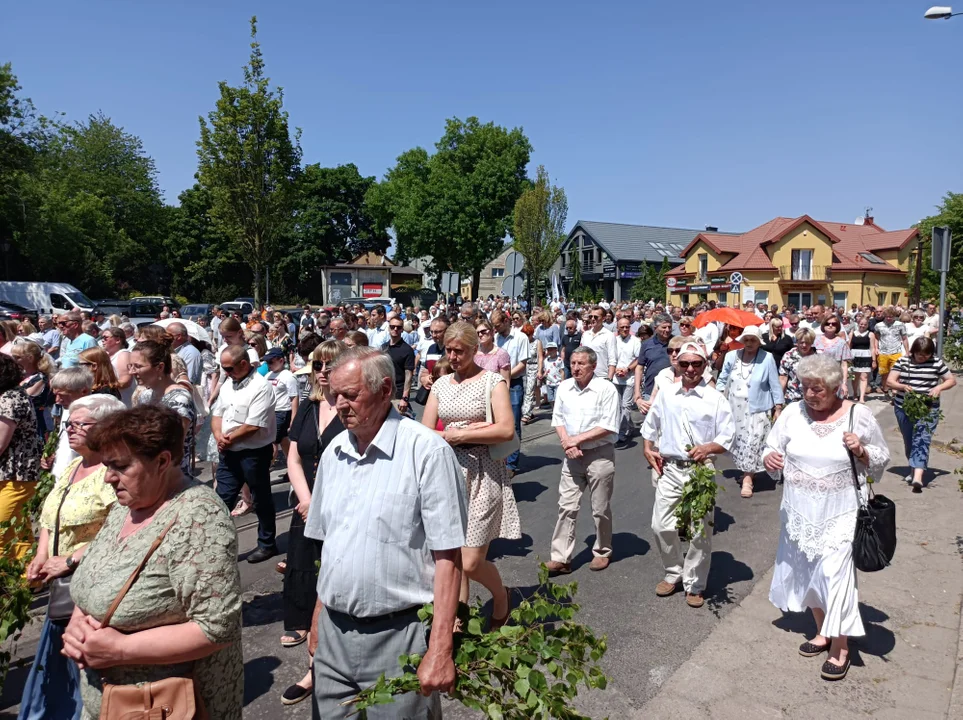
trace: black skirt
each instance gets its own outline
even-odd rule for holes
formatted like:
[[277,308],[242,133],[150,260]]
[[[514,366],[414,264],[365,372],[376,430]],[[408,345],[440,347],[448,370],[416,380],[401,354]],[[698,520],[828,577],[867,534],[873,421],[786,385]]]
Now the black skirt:
[[320,542],[304,536],[305,524],[300,514],[296,511],[292,514],[288,540],[288,547],[282,594],[284,627],[286,631],[310,630],[313,611],[317,600],[317,583],[319,571],[320,549]]

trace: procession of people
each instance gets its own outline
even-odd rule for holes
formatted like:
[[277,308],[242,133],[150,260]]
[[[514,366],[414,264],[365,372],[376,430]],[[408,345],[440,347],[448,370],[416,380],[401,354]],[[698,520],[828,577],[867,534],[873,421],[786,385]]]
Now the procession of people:
[[[298,322],[268,307],[245,318],[215,310],[210,324],[177,317],[127,335],[125,317],[100,327],[77,312],[40,320],[47,333],[16,333],[0,361],[0,520],[18,516],[34,491],[41,467],[55,473],[26,577],[38,588],[69,580],[66,617],[51,605],[19,718],[97,717],[107,676],[117,683],[180,677],[193,667],[195,690],[215,717],[241,717],[240,580],[235,561],[237,538],[229,515],[256,514],[257,546],[245,559],[254,564],[281,554],[271,471],[285,468],[293,511],[282,573],[285,647],[308,646],[305,676],[280,697],[288,706],[311,698],[315,718],[345,717],[344,703],[383,674],[399,674],[398,655],[417,653],[422,693],[402,696],[388,709],[370,708],[368,717],[434,717],[455,676],[451,654],[458,604],[472,601],[472,580],[491,597],[490,629],[509,623],[513,592],[488,554],[492,541],[519,542],[524,535],[511,480],[530,465],[521,451],[529,423],[550,420],[563,456],[558,483],[557,519],[545,562],[552,577],[574,572],[577,515],[587,493],[595,530],[590,570],[604,572],[616,556],[614,525],[641,527],[642,518],[619,517],[612,503],[618,465],[633,468],[635,482],[653,481],[655,497],[650,525],[664,572],[653,592],[663,599],[684,591],[685,605],[698,610],[706,603],[712,548],[711,511],[680,528],[677,512],[696,471],[723,485],[722,465],[736,468],[741,499],[750,499],[762,472],[782,483],[781,533],[769,600],[783,612],[811,611],[818,633],[798,649],[805,657],[829,653],[819,675],[837,681],[849,672],[848,638],[863,635],[851,542],[869,477],[879,478],[890,454],[867,398],[892,403],[912,470],[905,480],[915,493],[926,489],[930,442],[939,418],[939,395],[956,385],[953,374],[937,353],[923,308],[909,308],[912,328],[899,321],[903,308],[665,306],[657,302],[578,304],[556,298],[530,310],[526,301],[492,297],[473,303],[436,302],[428,307],[300,306]],[[5,536],[2,552],[24,557],[35,538]],[[41,457],[45,428],[62,432],[54,454]],[[417,615],[427,602],[435,603],[430,638]],[[923,398],[928,414],[911,418],[910,397]],[[151,646],[166,627],[170,641]]]

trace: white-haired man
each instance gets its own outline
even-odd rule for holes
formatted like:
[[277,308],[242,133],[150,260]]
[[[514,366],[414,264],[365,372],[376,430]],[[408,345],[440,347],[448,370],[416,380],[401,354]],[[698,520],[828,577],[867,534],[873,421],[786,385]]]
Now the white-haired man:
[[703,519],[703,534],[694,533],[684,559],[675,514],[693,466],[701,462],[712,468],[712,457],[727,451],[732,441],[735,430],[729,403],[722,394],[705,383],[703,376],[708,360],[704,347],[698,343],[686,343],[680,348],[678,362],[682,382],[660,391],[651,406],[642,429],[645,457],[659,475],[654,502],[652,525],[665,571],[665,578],[657,585],[656,594],[663,598],[675,593],[681,584],[685,588],[687,605],[694,608],[702,607],[711,558],[711,529]]

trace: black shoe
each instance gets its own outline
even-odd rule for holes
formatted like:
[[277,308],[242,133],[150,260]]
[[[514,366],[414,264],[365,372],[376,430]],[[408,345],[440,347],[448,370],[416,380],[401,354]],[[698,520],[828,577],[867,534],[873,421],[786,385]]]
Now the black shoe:
[[850,660],[847,658],[846,664],[840,667],[827,660],[822,666],[820,674],[823,679],[831,681],[836,681],[844,679],[846,676],[850,667]]
[[287,705],[293,705],[302,701],[312,695],[312,689],[304,688],[300,685],[294,684],[286,689],[282,695],[282,704]]
[[614,445],[615,449],[623,449],[627,447],[629,443],[628,439],[622,439],[617,441]]
[[277,547],[268,548],[258,547],[247,558],[247,562],[251,564],[259,563],[267,560],[279,554]]
[[915,493],[922,493],[923,487],[922,483],[912,482],[912,492]]

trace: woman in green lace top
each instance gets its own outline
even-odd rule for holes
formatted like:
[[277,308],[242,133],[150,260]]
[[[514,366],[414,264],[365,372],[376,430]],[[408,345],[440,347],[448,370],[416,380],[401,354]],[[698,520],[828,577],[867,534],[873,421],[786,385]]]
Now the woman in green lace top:
[[[243,665],[241,647],[241,599],[236,530],[227,509],[212,489],[184,476],[180,469],[184,431],[179,416],[165,407],[146,405],[115,414],[91,429],[87,445],[99,453],[107,470],[105,481],[114,487],[117,501],[73,577],[71,589],[76,608],[64,636],[65,653],[81,666],[84,719],[99,718],[103,684],[133,684],[190,674],[211,719],[241,720],[243,696]],[[99,626],[110,605],[158,535],[174,519],[173,525],[122,601],[106,629]]]

